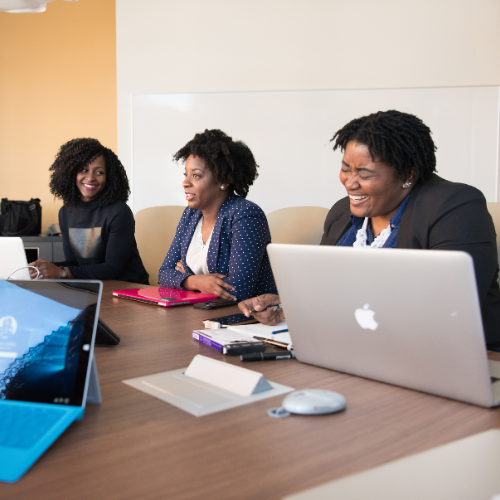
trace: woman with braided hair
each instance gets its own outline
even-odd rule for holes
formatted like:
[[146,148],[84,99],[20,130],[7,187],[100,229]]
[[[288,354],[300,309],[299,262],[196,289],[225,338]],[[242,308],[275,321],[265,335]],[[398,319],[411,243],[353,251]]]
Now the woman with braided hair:
[[257,165],[250,149],[242,141],[235,141],[221,130],[213,129],[199,133],[173,156],[175,161],[185,161],[185,178],[182,184],[188,205],[178,225],[175,237],[159,272],[159,281],[162,286],[193,290],[214,294],[223,299],[238,301],[261,293],[277,293],[265,246],[272,240],[265,214],[256,204],[246,200],[249,188],[257,177]]
[[[478,189],[464,184],[447,181],[436,175],[435,147],[430,130],[420,119],[413,115],[393,110],[371,114],[351,121],[333,135],[334,149],[340,148],[343,153],[340,175],[340,180],[346,189],[348,196],[335,203],[326,218],[321,244],[373,248],[399,248],[461,250],[469,253],[473,258],[486,341],[489,348],[500,348],[500,293],[497,280],[498,267],[495,229],[483,195]],[[271,324],[283,318],[283,310],[275,308],[264,311],[266,307],[279,304],[279,297],[269,296],[247,300],[239,306],[247,315],[249,309],[262,310],[255,316],[261,321]]]
[[[51,168],[52,174],[50,184],[51,193],[63,200],[64,204],[59,213],[59,223],[63,239],[65,261],[52,263],[40,259],[30,264],[38,268],[41,278],[50,279],[68,278],[83,279],[118,280],[144,284],[148,284],[148,276],[138,252],[135,236],[135,224],[132,212],[126,204],[130,191],[125,169],[114,152],[100,144],[96,139],[82,138],[69,141],[61,147]],[[33,278],[37,274],[35,270],[30,270]]]

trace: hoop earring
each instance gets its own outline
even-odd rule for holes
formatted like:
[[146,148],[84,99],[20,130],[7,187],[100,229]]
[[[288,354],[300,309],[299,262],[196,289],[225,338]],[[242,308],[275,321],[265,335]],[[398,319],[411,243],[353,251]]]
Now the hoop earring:
[[412,182],[405,182],[402,187],[404,188],[402,189],[405,189],[411,186]]

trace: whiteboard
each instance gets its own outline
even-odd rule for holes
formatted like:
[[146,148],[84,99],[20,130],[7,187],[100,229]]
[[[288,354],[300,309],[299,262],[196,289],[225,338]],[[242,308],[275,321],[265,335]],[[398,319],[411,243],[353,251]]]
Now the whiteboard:
[[436,146],[438,175],[450,180],[467,183],[481,189],[488,201],[498,201],[499,133],[499,86],[483,86],[476,87],[397,89],[252,92],[143,94],[132,95],[132,165],[129,169],[132,192],[131,204],[134,212],[154,205],[186,205],[182,186],[184,166],[171,161],[173,154],[203,129],[219,128],[235,139],[242,140],[250,147],[259,165],[259,175],[247,198],[259,204],[266,213],[285,207],[302,205],[330,207],[346,193],[338,178],[342,156],[339,151],[333,152],[330,140],[336,131],[353,119],[380,110],[395,109],[417,115],[431,128]]

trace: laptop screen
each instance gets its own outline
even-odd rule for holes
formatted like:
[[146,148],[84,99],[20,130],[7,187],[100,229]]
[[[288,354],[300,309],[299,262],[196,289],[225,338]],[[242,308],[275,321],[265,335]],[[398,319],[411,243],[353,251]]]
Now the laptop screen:
[[82,405],[89,362],[100,288],[100,282],[44,281],[8,281],[0,280],[0,399],[79,406]]

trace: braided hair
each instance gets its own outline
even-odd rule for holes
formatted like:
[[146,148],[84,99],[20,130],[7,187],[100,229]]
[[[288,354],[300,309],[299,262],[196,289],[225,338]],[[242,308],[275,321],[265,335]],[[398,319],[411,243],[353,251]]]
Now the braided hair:
[[217,129],[206,130],[202,133],[198,133],[183,147],[173,155],[174,161],[185,161],[191,155],[201,158],[212,173],[215,182],[228,184],[229,188],[242,198],[246,198],[250,187],[258,176],[257,170],[258,166],[251,151],[247,145],[241,141],[235,141],[221,130]]
[[115,153],[102,145],[98,140],[89,138],[77,138],[62,145],[49,171],[52,171],[50,185],[50,192],[63,200],[64,204],[70,207],[75,207],[80,199],[80,192],[76,184],[76,174],[86,167],[98,157],[103,156],[106,168],[106,182],[103,190],[96,200],[100,207],[112,204],[118,201],[127,201],[130,191],[127,175],[125,169]]
[[393,167],[396,176],[403,181],[409,180],[413,173],[414,183],[425,183],[436,170],[435,145],[431,137],[431,130],[416,116],[394,110],[388,111],[381,111],[353,120],[336,132],[331,141],[335,141],[333,150],[340,148],[343,153],[349,142],[354,141],[367,146],[373,161],[381,161]]

